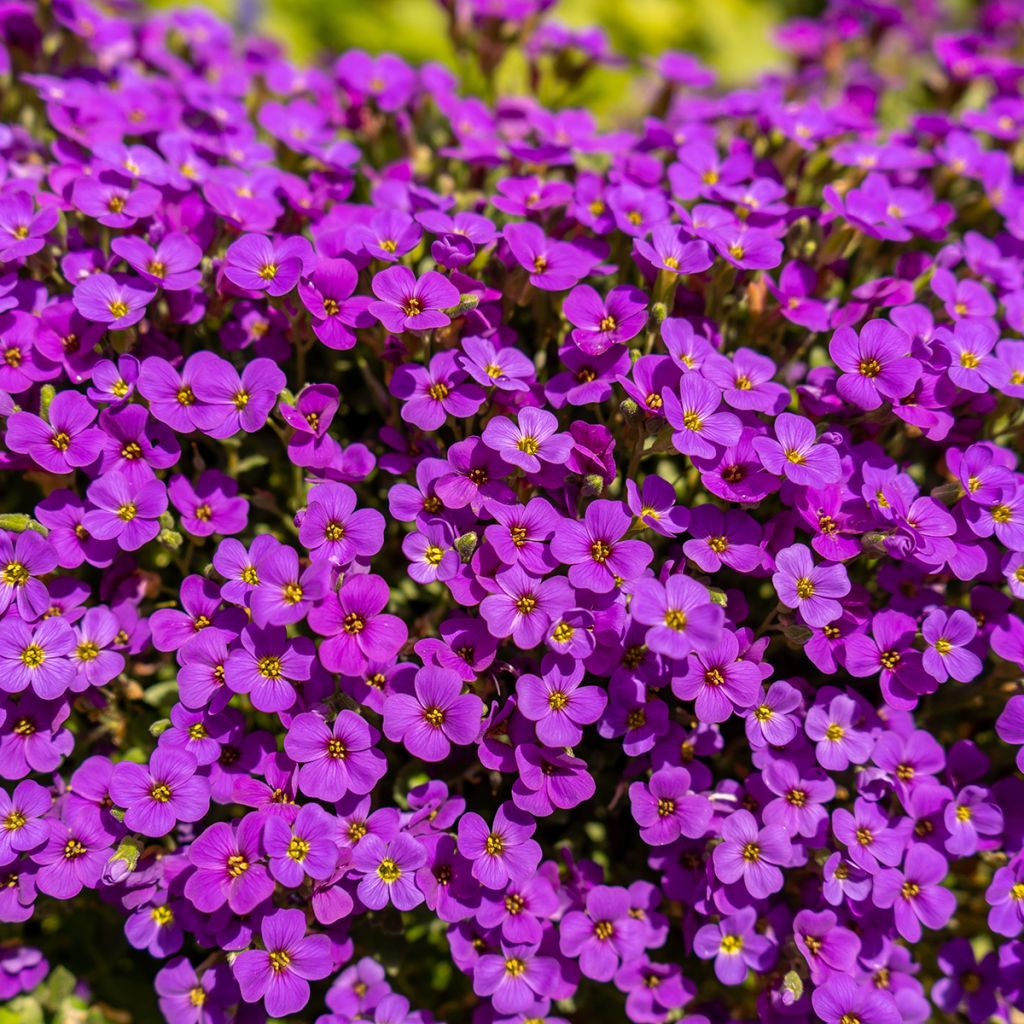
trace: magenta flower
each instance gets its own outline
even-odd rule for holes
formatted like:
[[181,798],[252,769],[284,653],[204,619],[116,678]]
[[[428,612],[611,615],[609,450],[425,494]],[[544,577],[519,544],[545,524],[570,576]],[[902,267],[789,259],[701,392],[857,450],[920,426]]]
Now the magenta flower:
[[47,420],[28,412],[16,412],[7,420],[6,444],[11,450],[28,455],[37,465],[50,472],[60,474],[71,473],[94,462],[99,454],[104,442],[103,432],[92,425],[96,417],[96,411],[82,395],[74,391],[62,391],[56,395],[50,405]]
[[76,637],[73,629],[65,620],[59,617],[43,619],[32,625],[12,616],[0,620],[0,690],[10,693],[20,692],[30,687],[40,697],[47,700],[61,697],[74,683],[75,667],[70,658],[76,647]]
[[317,713],[303,713],[293,719],[285,739],[285,752],[299,764],[299,788],[308,796],[325,800],[339,800],[348,793],[362,795],[370,792],[386,771],[386,759],[374,745],[380,735],[353,711],[343,710],[329,726]]
[[788,413],[782,413],[776,418],[774,426],[777,438],[763,437],[754,437],[753,445],[767,471],[777,476],[784,476],[795,484],[811,487],[820,488],[839,481],[842,471],[838,452],[829,444],[816,442],[816,431],[812,422],[806,418]]
[[314,333],[322,343],[333,350],[349,350],[356,344],[356,329],[370,327],[374,321],[368,310],[370,298],[354,295],[359,276],[352,264],[343,259],[319,259],[312,273],[298,284],[298,296],[312,317]]
[[113,275],[98,273],[89,276],[75,285],[73,299],[76,309],[86,320],[107,324],[110,329],[120,330],[138,323],[146,313],[148,303],[156,296],[156,289],[139,278],[123,275]]
[[648,782],[635,782],[629,786],[629,795],[634,819],[640,827],[640,835],[644,842],[652,846],[666,845],[673,842],[681,835],[696,840],[704,836],[712,817],[712,805],[706,798],[692,792],[690,773],[685,768],[666,766],[653,773]]
[[390,392],[403,401],[401,416],[404,420],[426,430],[434,430],[441,426],[449,416],[465,419],[473,415],[483,403],[485,395],[481,388],[467,379],[467,373],[461,368],[456,352],[440,352],[432,358],[427,368],[412,364],[404,364],[395,371],[390,383]]
[[199,352],[190,361],[194,375],[193,391],[197,400],[209,408],[210,425],[204,430],[210,436],[216,438],[230,437],[240,430],[250,434],[263,427],[286,382],[285,375],[273,360],[258,358],[247,363],[241,374],[227,361],[210,352]]
[[47,842],[49,835],[49,823],[46,818],[50,811],[52,802],[50,791],[33,781],[25,780],[15,787],[12,793],[0,789],[0,860],[8,862],[14,859],[17,854],[35,850]]
[[567,434],[558,432],[558,420],[553,414],[545,410],[528,407],[521,410],[516,421],[503,417],[495,417],[488,422],[482,433],[482,441],[511,465],[519,467],[527,473],[540,473],[543,464],[562,465],[568,460],[573,444],[572,438]]
[[573,342],[587,355],[599,355],[615,344],[629,341],[641,331],[647,319],[647,297],[638,289],[624,285],[612,289],[604,300],[591,286],[579,285],[572,290],[563,303],[563,314],[576,329],[572,332]]
[[167,509],[168,501],[166,488],[162,482],[154,479],[134,488],[126,476],[114,473],[98,478],[88,487],[87,496],[93,508],[85,513],[82,524],[90,534],[100,540],[116,540],[122,550],[135,551],[156,537],[160,531],[159,517]]
[[732,413],[718,411],[723,393],[709,381],[694,373],[683,374],[677,390],[670,388],[664,389],[661,395],[667,420],[674,429],[673,443],[679,453],[700,458],[714,458],[723,449],[735,444],[741,435],[742,422]]
[[829,352],[834,362],[844,372],[837,382],[837,389],[844,399],[863,409],[870,410],[878,408],[885,399],[903,398],[912,392],[922,373],[921,363],[910,356],[911,340],[903,331],[883,320],[875,319],[865,324],[858,335],[852,328],[844,327],[834,333],[829,345]]
[[518,565],[497,573],[495,577],[496,592],[485,597],[480,605],[480,614],[496,637],[510,637],[520,649],[527,650],[537,646],[553,624],[574,602],[571,585],[562,577],[539,579],[532,576]]
[[391,740],[402,743],[411,754],[429,763],[444,760],[450,752],[452,744],[465,745],[473,743],[480,734],[483,705],[479,697],[471,693],[463,693],[463,682],[456,673],[446,669],[427,666],[416,672],[413,683],[413,693],[396,692],[387,697],[383,706],[384,733]]
[[110,785],[110,795],[114,802],[125,809],[125,823],[127,827],[144,835],[156,837],[167,835],[178,822],[193,823],[204,817],[209,807],[210,788],[207,779],[196,774],[198,766],[195,758],[188,752],[161,747],[154,751],[146,767],[126,761],[116,764]]
[[360,900],[369,908],[379,910],[390,904],[401,910],[411,910],[424,901],[424,894],[416,884],[416,872],[426,862],[427,854],[423,844],[407,834],[399,832],[389,842],[376,835],[368,835],[358,843],[353,855],[352,866],[353,873],[360,877],[357,892]]
[[565,521],[551,539],[551,552],[561,563],[569,566],[569,581],[575,587],[587,589],[597,593],[607,593],[623,583],[630,583],[640,577],[653,557],[650,547],[642,541],[623,539],[633,520],[621,502],[602,499],[592,502],[587,508],[583,522]]
[[293,289],[301,277],[310,273],[316,264],[311,244],[301,236],[272,239],[256,234],[245,234],[230,245],[225,254],[223,273],[231,283],[246,291],[264,292],[273,297],[283,296]]
[[319,659],[328,670],[358,676],[371,661],[386,661],[396,655],[408,637],[407,627],[398,617],[383,612],[390,598],[389,588],[383,579],[376,575],[349,576],[337,592],[311,611],[309,617],[310,626],[320,635],[328,638],[319,648]]
[[291,820],[279,815],[271,815],[267,817],[263,835],[263,844],[269,858],[270,872],[277,881],[289,888],[298,888],[307,877],[318,880],[325,880],[331,877],[337,865],[339,853],[334,837],[337,825],[336,819],[316,804],[303,804]]
[[375,508],[356,509],[357,496],[350,486],[340,483],[319,484],[309,491],[307,508],[299,528],[299,539],[315,558],[324,559],[335,565],[345,567],[357,558],[366,559],[376,554],[383,545],[385,519]]
[[846,569],[841,565],[815,565],[810,550],[804,545],[794,544],[776,554],[776,571],[771,578],[781,604],[798,611],[802,619],[810,626],[823,626],[840,617],[842,607],[838,599],[846,596],[851,590]]
[[265,916],[260,925],[260,936],[264,948],[240,952],[231,967],[244,1001],[251,1004],[262,1000],[268,1016],[284,1017],[303,1010],[309,999],[309,981],[324,978],[331,972],[333,965],[330,939],[325,935],[307,935],[305,915],[300,910],[282,909]]
[[784,878],[780,868],[788,865],[791,855],[791,844],[786,830],[778,826],[768,825],[759,829],[755,818],[747,810],[736,810],[723,822],[721,831],[723,842],[714,849],[712,857],[716,876],[726,883],[742,882],[750,895],[757,899],[765,898],[782,888]]
[[873,746],[873,741],[869,735],[855,726],[860,717],[855,702],[848,697],[841,695],[832,698],[827,706],[818,704],[808,710],[805,725],[806,734],[817,744],[816,755],[819,763],[829,771],[838,771],[845,769],[850,763],[860,764],[868,760]]
[[673,677],[672,684],[673,693],[682,700],[694,700],[697,717],[703,722],[716,723],[724,721],[735,712],[739,713],[755,704],[760,696],[761,673],[755,663],[739,658],[739,643],[732,632],[721,630],[714,642],[695,651],[688,657],[686,674]]
[[406,331],[424,331],[447,326],[452,321],[446,311],[458,307],[461,297],[458,289],[445,276],[430,270],[418,279],[406,266],[394,266],[377,273],[370,284],[377,300],[369,304],[368,311],[381,322],[390,333],[400,334]]
[[274,882],[261,858],[262,815],[250,813],[234,824],[217,822],[209,826],[190,845],[188,855],[196,870],[186,880],[184,894],[201,913],[212,913],[226,904],[233,913],[241,915],[249,914],[273,893]]
[[712,648],[720,641],[725,614],[719,605],[713,604],[706,588],[683,574],[673,574],[664,583],[652,578],[644,578],[637,581],[633,588],[631,607],[634,620],[647,626],[646,641],[651,650],[675,659],[683,659],[694,649],[707,650]]
[[920,942],[923,925],[934,930],[943,927],[956,909],[955,894],[939,885],[948,873],[948,864],[944,857],[926,844],[913,844],[908,851],[903,870],[887,869],[880,871],[874,878],[873,901],[880,908],[893,907],[897,931],[909,942]]

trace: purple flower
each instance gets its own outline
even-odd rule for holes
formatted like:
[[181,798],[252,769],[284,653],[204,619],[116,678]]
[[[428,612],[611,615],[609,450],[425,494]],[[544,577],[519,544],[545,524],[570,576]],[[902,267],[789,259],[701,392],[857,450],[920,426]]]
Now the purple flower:
[[141,279],[124,275],[113,275],[98,273],[88,277],[76,284],[72,296],[76,309],[86,320],[107,324],[111,329],[120,330],[138,323],[146,313],[148,304],[156,296],[156,289]]
[[530,838],[537,827],[532,817],[506,802],[499,806],[491,826],[478,814],[469,811],[460,818],[458,828],[458,850],[472,865],[472,873],[486,888],[500,891],[510,882],[523,882],[535,872],[541,857],[540,845]]
[[418,279],[407,266],[394,266],[377,273],[370,284],[377,300],[368,305],[369,312],[380,321],[390,333],[400,334],[406,331],[424,331],[447,326],[452,321],[445,311],[458,307],[461,297],[458,289],[445,276],[430,270]]
[[367,835],[356,845],[352,862],[352,871],[360,877],[357,892],[360,900],[369,908],[379,910],[391,904],[400,910],[411,910],[423,902],[425,897],[416,883],[416,872],[426,861],[426,850],[420,842],[408,834],[402,833],[387,841],[375,835]]
[[519,648],[527,650],[537,646],[559,616],[573,606],[572,588],[563,577],[539,579],[529,574],[518,565],[495,574],[496,592],[484,598],[480,605],[480,614],[496,637],[510,637]]
[[479,386],[467,380],[467,373],[461,368],[456,352],[440,352],[432,358],[428,368],[413,364],[404,364],[395,371],[390,383],[390,392],[403,401],[402,419],[426,430],[437,430],[450,415],[464,420],[473,415],[484,401],[485,394]]
[[662,393],[666,418],[674,430],[672,437],[675,448],[682,454],[700,458],[713,458],[723,449],[735,444],[741,435],[742,423],[733,413],[717,411],[721,403],[722,393],[714,384],[695,373],[687,373],[682,376],[678,386],[678,395],[673,388],[666,388]]
[[538,955],[537,944],[507,944],[502,941],[500,954],[486,954],[480,957],[473,969],[473,988],[476,995],[489,997],[495,1010],[504,1015],[530,1011],[550,992],[558,974],[558,962],[551,957]]
[[212,913],[226,904],[233,913],[241,915],[249,914],[273,893],[275,883],[261,860],[261,838],[264,817],[252,812],[234,824],[219,821],[210,825],[190,845],[188,855],[196,870],[186,880],[184,894],[201,913]]
[[283,1017],[301,1011],[309,1001],[309,981],[327,977],[333,966],[330,938],[325,935],[306,935],[306,917],[300,910],[283,909],[267,915],[260,924],[260,937],[264,948],[242,951],[231,966],[244,1001],[250,1003],[262,1000],[268,1016]]
[[926,844],[913,844],[908,851],[903,870],[887,869],[880,871],[874,878],[873,901],[876,906],[884,908],[893,907],[897,931],[909,942],[919,942],[922,934],[922,924],[933,929],[943,928],[956,909],[956,897],[951,891],[939,885],[948,872],[948,864],[944,857]]
[[645,643],[655,652],[677,659],[685,658],[693,649],[710,650],[720,641],[725,614],[719,605],[713,604],[706,588],[683,574],[673,574],[663,583],[651,578],[639,579],[634,586],[631,607],[634,620],[648,626]]
[[815,988],[812,994],[812,1005],[820,1020],[828,1024],[847,1024],[854,1019],[863,1024],[900,1024],[904,1019],[890,994],[836,973],[825,984]]
[[429,762],[445,760],[453,745],[467,745],[475,741],[481,730],[483,703],[475,694],[462,692],[464,683],[456,673],[443,668],[428,666],[416,672],[413,683],[413,693],[396,692],[386,698],[383,709],[385,735],[393,741],[400,742],[415,756]]
[[784,476],[795,484],[811,487],[820,488],[839,481],[841,474],[840,458],[835,448],[829,444],[816,442],[816,432],[813,423],[806,418],[788,413],[782,413],[776,419],[774,425],[776,439],[765,437],[754,437],[753,445],[767,471],[777,476]]
[[855,702],[848,697],[840,695],[832,698],[827,706],[817,704],[808,711],[805,726],[808,737],[817,743],[816,754],[819,763],[826,769],[832,771],[842,771],[851,763],[860,764],[867,760],[873,747],[871,736],[854,727],[860,717]]
[[155,247],[136,236],[121,236],[111,240],[111,250],[123,259],[144,279],[150,283],[171,292],[188,290],[198,284],[203,273],[197,268],[203,254],[201,248],[188,236],[179,232],[172,232],[159,240]]
[[583,285],[574,287],[563,303],[563,314],[576,329],[572,332],[573,342],[587,355],[599,355],[615,344],[628,341],[638,334],[647,321],[647,297],[638,289],[624,285],[612,289],[605,300],[590,286]]
[[921,631],[927,645],[922,658],[923,667],[931,676],[940,682],[945,682],[949,677],[964,683],[973,681],[982,671],[981,659],[967,646],[977,634],[977,623],[970,613],[962,609],[956,609],[949,613],[942,609],[934,609],[924,620]]
[[116,764],[110,786],[110,794],[114,802],[125,809],[125,823],[127,827],[144,835],[158,837],[167,834],[179,822],[197,822],[206,814],[209,807],[209,782],[196,774],[198,766],[194,757],[188,752],[161,747],[153,752],[147,766],[126,762]]
[[95,888],[98,884],[105,865],[109,857],[114,836],[113,831],[99,821],[81,818],[70,824],[52,817],[49,821],[49,834],[46,846],[32,857],[39,866],[36,883],[41,892],[60,900],[73,899],[84,888]]
[[607,694],[597,686],[580,686],[584,675],[583,664],[577,663],[568,671],[559,659],[547,656],[541,664],[541,676],[525,673],[516,682],[517,707],[524,716],[534,722],[538,740],[551,747],[575,747],[583,737],[583,726],[594,723],[602,714],[607,703]]
[[193,485],[186,477],[179,475],[172,477],[168,489],[169,500],[181,514],[181,525],[193,536],[204,537],[216,534],[226,535],[242,532],[247,525],[249,506],[246,499],[238,496],[238,485],[235,480],[215,470],[206,470]]
[[757,914],[753,907],[747,907],[721,919],[718,923],[702,925],[693,938],[694,953],[702,959],[714,959],[715,976],[725,985],[739,985],[745,981],[750,969],[761,972],[768,970],[775,959],[776,951],[770,939],[755,930]]
[[[760,695],[761,674],[755,663],[739,658],[739,644],[734,634],[722,630],[713,642],[702,646],[688,657],[686,674],[672,678],[672,689],[676,696],[684,700],[694,700],[696,714],[701,721],[712,723],[725,721],[734,711],[752,707]],[[698,615],[708,613],[702,608],[698,608]],[[720,610],[716,605],[705,606]]]
[[6,613],[13,604],[22,619],[30,621],[42,615],[49,608],[50,598],[46,585],[36,578],[52,572],[58,564],[58,558],[52,544],[35,532],[27,531],[13,536],[6,531],[0,531],[0,614]]
[[60,617],[43,619],[31,625],[13,616],[0,620],[0,690],[10,693],[20,692],[30,687],[40,698],[48,700],[60,697],[74,684],[75,668],[70,658],[76,647],[76,636],[70,625]]
[[629,792],[633,816],[640,827],[641,838],[650,846],[668,845],[683,835],[696,840],[704,836],[712,816],[712,804],[704,797],[691,792],[691,775],[684,767],[666,767],[654,772],[647,783],[635,782],[630,785]]
[[821,627],[838,618],[843,610],[838,599],[846,596],[851,590],[846,569],[841,565],[815,565],[810,550],[805,545],[795,544],[780,551],[776,556],[776,571],[771,578],[781,604],[797,610],[807,625]]
[[644,946],[645,930],[641,922],[631,916],[630,896],[626,888],[598,885],[588,891],[585,900],[585,910],[570,910],[562,919],[559,926],[559,947],[564,956],[579,958],[580,969],[584,975],[596,981],[607,981],[611,979],[623,960],[627,961],[640,954]]
[[386,759],[374,745],[380,735],[354,712],[346,710],[339,713],[330,725],[316,713],[302,713],[292,720],[285,739],[285,752],[299,765],[299,788],[308,796],[325,800],[339,800],[348,793],[361,795],[371,792],[386,770]]
[[497,417],[489,421],[483,430],[482,439],[487,446],[498,453],[507,463],[519,467],[528,473],[540,473],[543,464],[562,465],[568,460],[573,444],[572,438],[568,434],[558,433],[558,419],[549,411],[528,407],[520,411],[517,423],[505,417]]
[[273,297],[285,295],[295,287],[300,278],[313,270],[315,259],[311,244],[301,236],[272,239],[256,234],[246,234],[234,241],[226,250],[223,273],[231,283],[246,291],[264,292]]
[[607,593],[623,583],[629,583],[639,578],[651,560],[652,554],[650,547],[642,541],[623,539],[633,520],[621,502],[601,499],[593,502],[587,508],[583,522],[566,521],[551,539],[551,552],[563,564],[570,566],[569,581],[574,587],[587,589],[597,593]]
[[407,639],[408,629],[397,616],[382,613],[390,598],[389,588],[383,579],[375,575],[349,576],[338,591],[310,613],[309,620],[311,628],[328,639],[321,644],[318,652],[321,662],[328,670],[351,675],[359,675],[371,661],[385,661],[394,657]]
[[63,391],[55,395],[49,407],[47,420],[28,412],[15,412],[7,422],[6,444],[11,450],[26,454],[43,469],[56,474],[72,473],[78,468],[87,466],[96,460],[104,441],[103,432],[92,426],[97,412],[82,395],[74,391]]
[[46,817],[50,811],[52,802],[50,791],[31,780],[24,780],[10,793],[0,789],[0,861],[9,862],[18,854],[35,850],[48,841],[50,832]]
[[291,821],[279,815],[271,815],[267,817],[263,835],[263,843],[270,861],[269,865],[271,873],[277,881],[290,888],[298,888],[306,877],[318,880],[325,880],[331,877],[337,864],[339,855],[334,836],[337,820],[315,803],[301,806]]
[[313,318],[313,330],[318,339],[329,348],[342,351],[353,348],[356,343],[356,329],[370,327],[375,321],[368,311],[370,298],[353,295],[358,281],[358,273],[348,260],[320,258],[310,276],[298,284],[298,296]]
[[791,846],[786,830],[778,826],[769,825],[759,829],[753,815],[743,809],[734,812],[723,822],[721,831],[723,842],[714,849],[712,857],[716,875],[727,884],[742,881],[749,894],[758,899],[767,897],[781,889],[784,881],[780,867],[788,865],[791,857]]
[[883,320],[875,319],[865,324],[858,335],[852,328],[844,327],[834,333],[829,345],[829,352],[834,362],[843,372],[836,385],[841,396],[847,401],[863,409],[870,410],[878,408],[885,399],[901,398],[911,393],[922,372],[921,362],[910,357],[911,339],[903,331]]
[[231,437],[240,430],[250,434],[260,429],[264,424],[286,382],[286,377],[273,360],[258,358],[247,363],[240,376],[230,363],[211,352],[199,352],[189,361],[194,375],[193,391],[196,399],[209,408],[209,425],[204,429],[208,436],[219,438]]
[[154,479],[134,488],[125,475],[115,473],[98,478],[88,487],[87,496],[93,507],[83,516],[83,525],[90,534],[100,540],[116,540],[122,550],[135,551],[156,537],[160,531],[159,517],[167,509],[168,501],[166,488],[162,482]]
[[227,686],[236,693],[248,693],[255,709],[269,713],[288,711],[297,701],[297,689],[310,678],[316,655],[313,642],[305,637],[288,638],[283,626],[273,626],[263,629],[250,626],[242,630],[240,638],[241,645],[232,651],[224,665],[224,675]]

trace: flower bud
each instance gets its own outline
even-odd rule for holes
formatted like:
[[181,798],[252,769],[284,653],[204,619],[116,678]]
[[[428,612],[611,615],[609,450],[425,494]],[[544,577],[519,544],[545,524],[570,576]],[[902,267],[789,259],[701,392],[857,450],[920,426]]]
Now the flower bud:
[[474,531],[470,531],[455,539],[454,546],[458,553],[463,564],[468,564],[479,543],[478,535]]

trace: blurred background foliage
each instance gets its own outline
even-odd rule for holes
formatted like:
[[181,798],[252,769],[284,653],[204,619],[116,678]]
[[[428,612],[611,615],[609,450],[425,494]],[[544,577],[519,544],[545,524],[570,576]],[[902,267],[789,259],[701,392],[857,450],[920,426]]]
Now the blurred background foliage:
[[[792,16],[816,13],[823,5],[815,0],[560,0],[548,18],[576,28],[599,26],[607,33],[614,51],[634,59],[673,49],[691,51],[715,69],[725,83],[741,82],[779,65],[782,56],[773,39],[775,26]],[[396,53],[412,62],[438,61],[455,66],[455,54],[446,33],[445,13],[435,0],[204,0],[203,4],[244,30],[255,30],[281,42],[292,58],[303,63],[350,48]],[[608,109],[624,94],[630,71],[604,68],[591,78],[586,95],[573,96],[573,101]],[[514,65],[506,70],[507,80],[500,83],[507,93],[522,89]],[[154,6],[180,6],[180,0],[155,0]]]

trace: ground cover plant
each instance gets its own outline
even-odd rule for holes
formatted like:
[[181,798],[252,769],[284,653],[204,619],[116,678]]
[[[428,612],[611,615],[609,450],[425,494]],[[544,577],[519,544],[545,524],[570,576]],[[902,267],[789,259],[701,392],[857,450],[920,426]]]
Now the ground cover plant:
[[[333,1024],[806,1021],[846,1024],[1008,1019],[1024,1010],[1024,621],[1024,194],[1023,3],[994,0],[955,16],[938,4],[838,3],[781,31],[789,68],[728,90],[693,56],[669,52],[636,69],[622,117],[600,119],[568,101],[592,69],[619,61],[601,32],[563,28],[541,0],[452,0],[446,9],[465,73],[354,51],[297,68],[269,40],[239,37],[209,14],[10,0],[0,5],[0,713],[0,1020],[246,1024],[275,1019]],[[522,89],[499,86],[506,57],[522,63]]]

